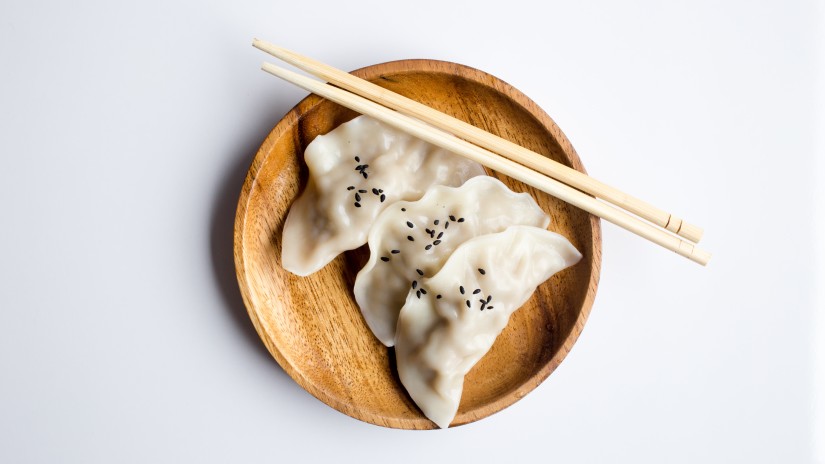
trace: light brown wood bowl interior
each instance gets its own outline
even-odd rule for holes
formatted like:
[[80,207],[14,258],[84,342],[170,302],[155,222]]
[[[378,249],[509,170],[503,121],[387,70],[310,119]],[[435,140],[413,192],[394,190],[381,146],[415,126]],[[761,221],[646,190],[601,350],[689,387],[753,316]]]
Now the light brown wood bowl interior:
[[[281,268],[281,232],[289,207],[306,185],[308,172],[303,160],[303,150],[316,137],[357,116],[354,112],[311,94],[291,110],[273,129],[260,148],[250,168],[241,193],[235,225],[234,252],[239,285],[252,322],[266,347],[287,373],[306,390],[325,403],[354,418],[382,426],[407,429],[431,429],[436,427],[416,407],[396,377],[393,353],[374,338],[362,318],[352,293],[355,276],[367,259],[367,246],[345,253],[317,273],[302,279]],[[552,218],[550,229],[567,237],[584,256],[580,263],[559,273],[538,288],[530,301],[515,313],[489,353],[467,375],[459,411],[452,425],[466,424],[488,416],[511,405],[540,384],[566,356],[582,330],[595,297],[601,260],[601,236],[598,218],[503,175],[491,172],[515,191],[528,191]],[[430,106],[582,171],[582,163],[561,130],[538,106],[515,88],[484,72],[453,63],[428,60],[407,60],[374,65],[355,71],[355,75]]]

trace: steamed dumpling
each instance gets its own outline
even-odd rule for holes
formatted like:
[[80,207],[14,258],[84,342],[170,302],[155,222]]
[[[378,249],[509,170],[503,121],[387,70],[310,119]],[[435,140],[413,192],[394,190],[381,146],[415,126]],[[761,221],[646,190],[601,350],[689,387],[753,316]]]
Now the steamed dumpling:
[[485,174],[481,165],[436,147],[365,116],[360,116],[313,140],[305,149],[305,159],[311,175],[307,187],[291,207],[284,226],[283,237],[282,264],[285,269],[300,276],[306,276],[320,269],[342,252],[359,247],[366,242],[369,229],[378,214],[388,206],[400,200],[417,200],[432,185],[458,186],[471,177]]
[[426,293],[410,291],[398,318],[396,352],[399,376],[407,391],[426,416],[442,428],[449,426],[457,411],[463,387],[464,376],[483,357],[507,323],[511,314],[526,302],[537,287],[555,273],[578,262],[582,256],[565,237],[549,231],[529,226],[513,226],[503,232],[476,237],[457,248],[436,275],[420,282],[419,289],[426,289]]
[[436,273],[455,249],[464,242],[476,236],[502,231],[509,226],[519,224],[546,228],[550,220],[529,194],[513,192],[497,179],[485,176],[470,179],[460,187],[433,186],[417,201],[395,203],[377,217],[369,234],[370,259],[357,276],[354,288],[355,297],[368,325],[379,340],[387,346],[394,345],[398,315],[412,286],[412,292],[428,292],[418,286],[423,279]]

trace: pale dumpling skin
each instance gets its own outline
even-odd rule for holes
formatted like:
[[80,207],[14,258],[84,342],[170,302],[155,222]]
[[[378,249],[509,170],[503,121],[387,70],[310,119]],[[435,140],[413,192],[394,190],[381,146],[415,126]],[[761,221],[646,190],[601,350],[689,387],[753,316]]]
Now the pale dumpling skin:
[[525,226],[513,226],[502,232],[473,238],[456,249],[438,273],[431,278],[422,280],[420,287],[426,289],[426,295],[411,290],[399,315],[396,346],[397,367],[401,381],[412,398],[428,418],[442,428],[448,427],[457,413],[465,375],[487,352],[507,323],[511,314],[526,302],[538,286],[557,272],[578,262],[582,256],[564,236],[540,228]]
[[379,340],[387,346],[394,346],[398,315],[411,288],[413,293],[423,291],[417,287],[422,280],[436,273],[455,249],[464,242],[476,236],[502,231],[509,226],[519,224],[546,228],[551,221],[529,194],[513,192],[497,179],[485,176],[472,178],[459,187],[432,186],[419,201],[399,202],[384,210],[376,219],[369,235],[370,259],[357,276],[354,287],[354,295],[368,325]]
[[284,226],[282,252],[282,264],[285,269],[302,277],[318,271],[343,251],[354,249],[366,243],[369,230],[378,214],[391,204],[401,200],[417,200],[432,185],[460,186],[468,179],[485,173],[481,165],[429,144],[365,116],[359,116],[328,133],[317,137],[307,147],[304,154],[310,176],[306,189],[291,207]]

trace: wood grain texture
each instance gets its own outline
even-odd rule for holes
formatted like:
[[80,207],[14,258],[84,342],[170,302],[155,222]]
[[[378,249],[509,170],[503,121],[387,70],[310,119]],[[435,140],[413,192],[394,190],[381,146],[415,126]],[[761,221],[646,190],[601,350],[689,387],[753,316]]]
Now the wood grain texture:
[[[287,373],[306,390],[330,406],[357,419],[383,426],[408,429],[430,429],[436,426],[422,415],[397,379],[393,353],[373,337],[356,306],[352,292],[355,276],[367,259],[367,246],[344,254],[312,276],[301,278],[287,272],[280,265],[281,233],[289,206],[306,185],[307,173],[302,150],[316,137],[357,116],[354,112],[312,94],[297,105],[276,125],[257,153],[243,186],[236,218],[234,252],[239,285],[251,319],[264,344]],[[601,236],[598,218],[505,176],[492,173],[515,191],[530,192],[552,219],[549,229],[565,235],[585,256],[579,264],[554,276],[537,290],[530,301],[517,311],[490,351],[467,376],[461,403],[453,427],[484,418],[514,403],[541,383],[561,363],[582,330],[596,294],[601,258]],[[370,66],[353,72],[358,76],[447,113],[583,172],[583,165],[563,133],[537,105],[513,87],[488,74],[458,64],[428,60],[407,60]]]

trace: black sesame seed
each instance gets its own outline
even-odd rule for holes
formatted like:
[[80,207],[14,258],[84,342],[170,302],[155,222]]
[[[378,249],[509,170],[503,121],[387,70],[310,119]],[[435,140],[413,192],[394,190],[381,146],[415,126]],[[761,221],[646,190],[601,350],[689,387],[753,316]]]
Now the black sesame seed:
[[401,211],[404,212],[406,211],[406,208],[401,208]]
[[440,232],[436,238],[438,239],[442,239],[441,238],[444,234],[444,232]]
[[414,238],[411,236],[407,236],[408,241],[414,241]]
[[433,245],[437,246],[438,245],[441,243],[441,240],[435,240],[433,243]]
[[483,301],[480,307],[480,311],[484,311],[485,307],[486,304]]
[[368,178],[368,174],[364,171],[361,172],[361,173],[366,180]]
[[434,232],[429,229],[430,228],[425,228],[425,232],[428,234],[432,234]]
[[364,170],[368,168],[369,166],[368,164],[364,164],[363,166],[362,164],[362,169]]
[[392,255],[393,254],[397,254],[400,253],[400,250],[394,249],[395,250],[391,250]]
[[465,291],[463,286],[460,286],[459,289],[461,294],[465,294]]
[[461,218],[460,218],[456,221],[460,223],[463,222],[464,222],[465,219],[463,217]]
[[356,156],[354,158],[356,162],[360,162],[360,157]]
[[445,222],[444,228],[447,229],[449,225],[449,222]]
[[385,262],[387,262],[391,259],[388,257],[381,257],[381,260]]
[[488,295],[486,299],[486,301],[488,304],[491,300],[492,296],[490,295]]
[[354,190],[355,188],[354,186],[351,186],[347,187],[347,190]]
[[384,202],[386,200],[386,196],[383,194],[381,194],[380,197],[380,202]]
[[451,221],[455,221],[456,219],[454,215],[450,215],[449,218]]
[[430,250],[432,247],[431,243],[430,245],[429,243],[426,247],[425,245],[425,250]]
[[412,283],[412,288],[415,289],[417,288],[418,283],[415,279]]
[[424,272],[422,270],[418,269],[416,269],[416,272],[421,276],[425,275],[424,274]]
[[421,292],[420,290],[416,292],[417,299],[418,297],[420,300],[421,295]]
[[487,306],[487,309],[490,310],[494,309],[494,307],[492,306]]
[[367,193],[367,190],[361,189],[359,189],[358,192],[361,193]]
[[477,294],[481,292],[481,289],[477,289],[473,291],[473,294]]
[[441,299],[442,297],[442,295],[441,294],[437,294],[436,297],[436,299]]
[[439,225],[439,221],[440,222],[437,218],[435,221],[434,219],[434,225]]
[[361,205],[361,204],[357,202],[355,202],[354,205],[355,207],[359,207],[360,209]]
[[479,301],[483,304],[481,305],[486,305],[487,303],[485,299],[480,299]]
[[380,193],[382,193],[385,191],[382,189],[378,189],[379,194]]
[[471,305],[470,300],[466,300],[465,302],[467,307],[470,308],[471,308]]
[[422,294],[426,294],[427,292],[423,287],[420,289],[421,293]]
[[478,272],[482,275],[485,275],[486,273],[486,271],[482,268],[478,268]]
[[359,193],[355,193],[355,200],[357,201],[361,201],[361,197]]
[[372,188],[372,193],[375,195],[379,195],[378,189],[376,188]]
[[409,228],[413,228],[414,226],[414,224],[412,222],[408,221],[406,223]]
[[353,170],[357,171],[361,171],[362,166],[360,165],[359,165]]

